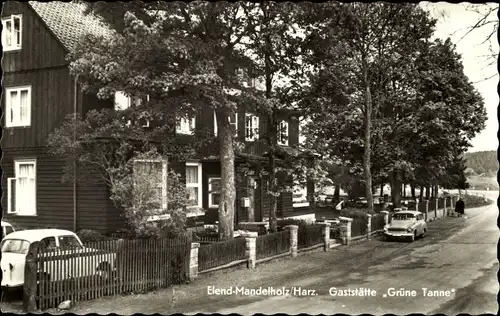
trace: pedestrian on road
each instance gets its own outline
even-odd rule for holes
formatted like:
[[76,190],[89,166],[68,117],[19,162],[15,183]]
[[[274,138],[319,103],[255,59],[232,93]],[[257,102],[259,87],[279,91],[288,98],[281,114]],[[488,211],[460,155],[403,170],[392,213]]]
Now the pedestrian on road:
[[455,207],[455,211],[458,215],[458,217],[460,217],[465,214],[464,213],[465,206],[464,202],[460,196],[458,200],[456,203]]

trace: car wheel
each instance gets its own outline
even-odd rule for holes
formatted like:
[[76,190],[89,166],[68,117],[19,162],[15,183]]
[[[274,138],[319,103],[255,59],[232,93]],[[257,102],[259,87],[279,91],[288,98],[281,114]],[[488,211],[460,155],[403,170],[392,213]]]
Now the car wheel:
[[425,227],[421,235],[421,238],[424,238],[427,230]]

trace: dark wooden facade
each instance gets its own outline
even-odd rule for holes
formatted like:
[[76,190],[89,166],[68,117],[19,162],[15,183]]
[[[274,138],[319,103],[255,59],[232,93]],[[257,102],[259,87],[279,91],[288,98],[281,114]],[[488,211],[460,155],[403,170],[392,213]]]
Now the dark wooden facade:
[[[3,75],[3,88],[22,86],[31,86],[31,125],[26,127],[4,127],[1,143],[3,152],[2,163],[2,179],[3,197],[2,202],[3,218],[19,228],[41,228],[50,227],[74,230],[93,229],[104,232],[123,226],[123,220],[109,199],[108,189],[104,183],[76,183],[75,190],[72,182],[62,183],[64,160],[48,153],[47,139],[51,132],[60,126],[67,115],[76,112],[82,115],[92,108],[113,107],[113,102],[98,100],[96,96],[83,94],[79,86],[75,87],[75,79],[70,73],[66,56],[68,52],[44,22],[27,3],[10,1],[3,5],[2,17],[22,14],[22,45],[20,50],[4,52],[2,61]],[[7,178],[14,176],[14,161],[23,158],[36,159],[36,216],[25,216],[7,213]],[[2,95],[2,107],[5,114],[5,97]]]

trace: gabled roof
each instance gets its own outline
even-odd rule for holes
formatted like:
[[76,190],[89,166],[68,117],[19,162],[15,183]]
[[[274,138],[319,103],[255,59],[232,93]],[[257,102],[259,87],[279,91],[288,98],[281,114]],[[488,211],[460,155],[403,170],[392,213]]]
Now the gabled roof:
[[48,2],[29,1],[28,3],[35,12],[38,15],[66,49],[71,52],[75,50],[77,44],[82,37],[87,34],[91,34],[97,36],[101,35],[105,36],[111,34],[111,30],[101,22],[99,18],[91,14],[85,15],[84,11],[87,5],[83,3],[54,1]]

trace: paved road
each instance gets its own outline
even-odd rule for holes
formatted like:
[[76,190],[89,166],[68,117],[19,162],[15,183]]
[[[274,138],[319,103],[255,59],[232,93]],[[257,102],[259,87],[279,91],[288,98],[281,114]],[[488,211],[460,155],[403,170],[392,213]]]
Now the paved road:
[[[225,302],[213,302],[210,312],[218,312],[222,314],[235,313],[246,315],[257,313],[271,314],[278,313],[298,314],[302,312],[312,314],[323,313],[327,314],[338,313],[354,314],[368,313],[377,315],[389,313],[398,314],[423,313],[428,314],[443,313],[449,315],[460,313],[468,313],[474,315],[486,313],[498,314],[497,294],[499,290],[497,279],[498,264],[496,250],[500,234],[496,223],[498,209],[495,203],[487,207],[466,210],[468,218],[450,218],[429,223],[429,231],[425,238],[410,244],[387,242],[380,240],[370,242],[369,245],[358,245],[350,247],[352,252],[359,252],[335,270],[303,271],[302,275],[296,275],[294,280],[274,285],[276,289],[284,286],[288,288],[297,287],[315,292],[312,296],[261,296],[255,301],[226,309],[223,305],[234,306],[233,302],[225,296]],[[376,292],[376,296],[332,296],[329,292],[332,287],[342,290],[363,289]],[[401,296],[392,296],[391,288],[408,290]],[[496,200],[498,192],[483,192],[491,199]],[[441,291],[441,296],[428,296],[431,291]],[[209,312],[206,306],[193,312]],[[408,292],[412,290],[416,292],[415,296]],[[453,230],[454,235],[447,234]],[[423,288],[427,289],[425,296]]]

